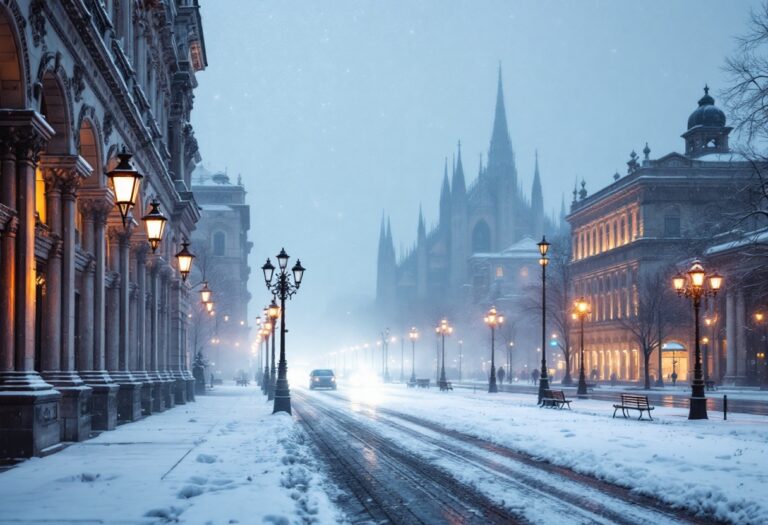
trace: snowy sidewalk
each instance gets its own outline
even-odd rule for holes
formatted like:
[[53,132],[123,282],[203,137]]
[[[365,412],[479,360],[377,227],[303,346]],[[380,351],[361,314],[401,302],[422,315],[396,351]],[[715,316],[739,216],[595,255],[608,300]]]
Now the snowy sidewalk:
[[31,459],[0,475],[0,523],[76,523],[147,524],[175,522],[191,524],[336,523],[339,513],[324,492],[332,489],[320,475],[302,432],[289,416],[271,414],[272,403],[267,403],[257,388],[219,386],[209,395],[197,397],[197,401],[119,428],[45,458]]

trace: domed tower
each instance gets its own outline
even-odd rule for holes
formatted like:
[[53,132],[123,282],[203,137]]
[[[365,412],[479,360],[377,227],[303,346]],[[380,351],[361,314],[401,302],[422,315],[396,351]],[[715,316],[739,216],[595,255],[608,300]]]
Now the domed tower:
[[716,106],[713,98],[709,94],[709,88],[705,85],[704,90],[705,94],[698,102],[698,107],[689,115],[687,130],[682,136],[686,143],[686,155],[690,157],[695,158],[711,153],[729,153],[728,137],[732,128],[726,126],[726,117],[724,112]]

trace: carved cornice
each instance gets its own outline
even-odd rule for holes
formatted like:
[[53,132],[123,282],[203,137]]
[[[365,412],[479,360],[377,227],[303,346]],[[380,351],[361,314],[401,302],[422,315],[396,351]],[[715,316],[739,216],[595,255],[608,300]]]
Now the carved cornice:
[[25,159],[36,161],[42,148],[55,133],[53,129],[41,114],[33,110],[16,110],[2,109],[0,113],[0,141],[15,145],[17,160]]
[[104,225],[109,214],[114,208],[114,197],[112,191],[107,188],[81,188],[78,194],[78,201],[81,213]]
[[39,165],[44,174],[46,181],[54,187],[59,188],[64,194],[74,195],[82,180],[90,176],[93,170],[86,160],[78,155],[42,155],[40,159]]

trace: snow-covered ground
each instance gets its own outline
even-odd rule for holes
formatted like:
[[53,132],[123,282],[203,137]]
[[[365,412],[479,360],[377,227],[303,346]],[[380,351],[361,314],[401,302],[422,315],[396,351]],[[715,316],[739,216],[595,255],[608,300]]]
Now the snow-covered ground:
[[343,520],[329,496],[336,491],[323,476],[308,447],[305,434],[288,415],[271,415],[272,404],[266,403],[258,388],[219,386],[209,395],[197,397],[197,401],[119,428],[45,458],[31,459],[0,475],[0,523],[118,523],[253,524],[270,523],[275,525],[336,523]]
[[676,506],[685,507],[704,517],[711,517],[736,523],[768,523],[768,506],[763,493],[768,483],[768,417],[733,414],[724,422],[720,413],[712,414],[713,419],[702,421],[687,421],[687,409],[657,407],[653,412],[654,421],[618,418],[612,419],[613,409],[610,402],[591,400],[574,400],[572,411],[537,408],[533,395],[504,393],[495,395],[464,390],[442,393],[436,390],[409,390],[403,384],[374,388],[340,390],[340,395],[349,396],[349,401],[339,400],[331,402],[348,404],[353,411],[371,405],[414,415],[494,442],[650,495]]

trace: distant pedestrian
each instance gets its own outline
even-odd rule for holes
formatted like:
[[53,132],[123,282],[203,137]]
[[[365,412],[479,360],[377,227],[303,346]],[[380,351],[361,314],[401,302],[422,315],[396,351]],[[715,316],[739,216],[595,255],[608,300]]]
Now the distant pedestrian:
[[678,376],[679,375],[675,372],[674,371],[671,375],[671,378],[673,386],[675,387]]
[[617,384],[617,374],[614,372],[612,372],[610,378],[611,387],[612,386],[616,386]]
[[503,384],[504,380],[506,374],[504,368],[505,367],[500,367],[497,374],[499,382]]
[[590,375],[593,382],[596,382],[598,378],[599,374],[598,370],[596,367],[592,369]]
[[214,384],[214,375],[211,371],[210,378],[210,387],[213,388]]
[[531,373],[531,380],[533,384],[536,384],[539,378],[539,371],[536,369],[534,369]]

